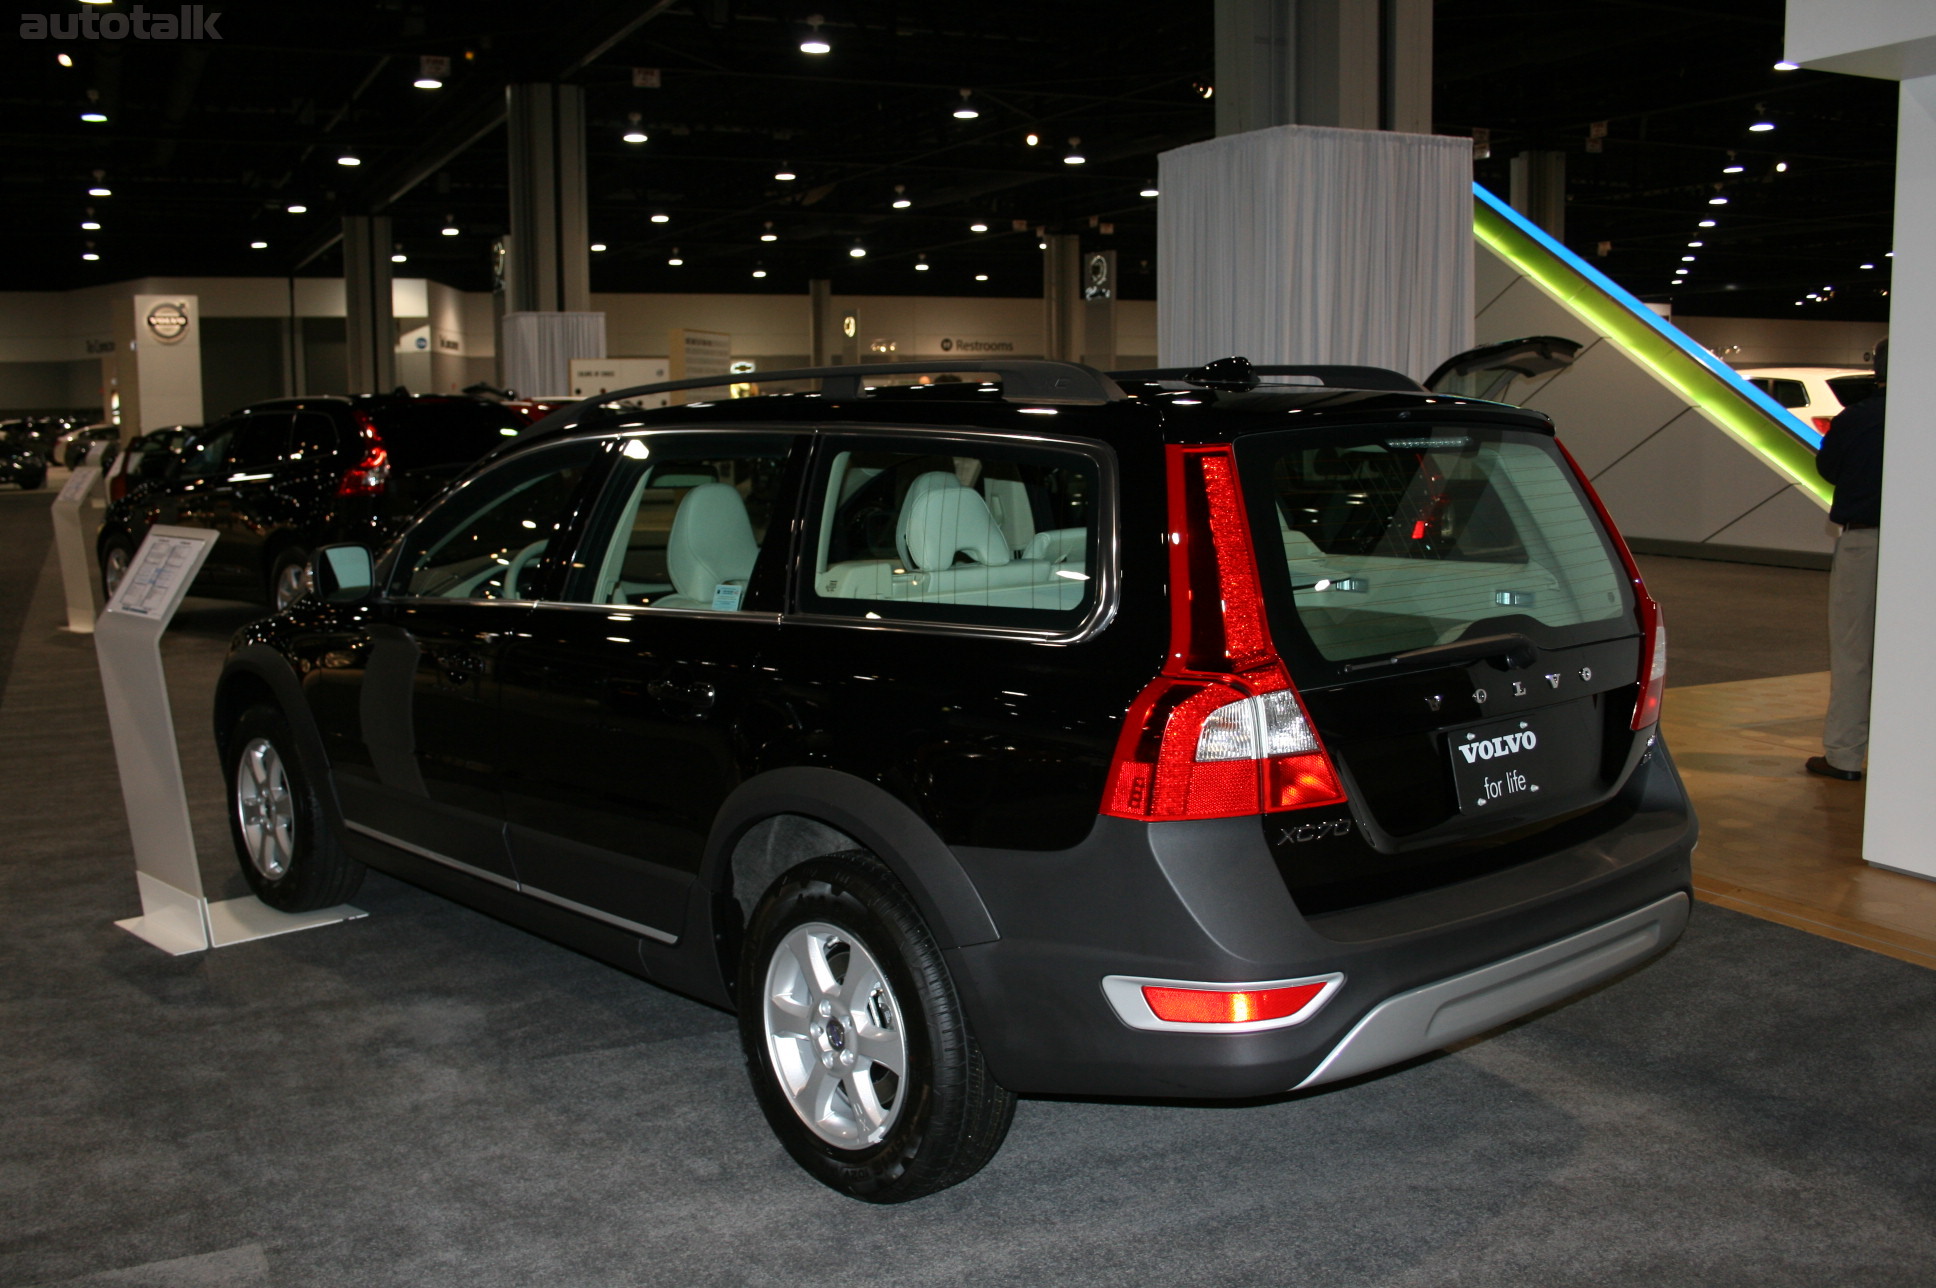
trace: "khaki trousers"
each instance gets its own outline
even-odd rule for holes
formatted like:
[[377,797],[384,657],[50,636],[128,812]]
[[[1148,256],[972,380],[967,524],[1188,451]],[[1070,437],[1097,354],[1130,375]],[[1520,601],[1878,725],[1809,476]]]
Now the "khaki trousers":
[[1879,536],[1876,529],[1845,529],[1837,540],[1832,566],[1829,601],[1831,689],[1823,736],[1826,760],[1837,769],[1863,770],[1867,754]]

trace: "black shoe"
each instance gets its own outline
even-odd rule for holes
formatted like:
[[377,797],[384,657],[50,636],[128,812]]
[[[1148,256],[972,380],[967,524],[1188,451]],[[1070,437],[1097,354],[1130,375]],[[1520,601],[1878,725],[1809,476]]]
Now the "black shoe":
[[1823,756],[1815,756],[1807,759],[1804,766],[1807,772],[1824,777],[1846,781],[1862,781],[1864,774],[1859,770],[1848,770],[1835,767]]

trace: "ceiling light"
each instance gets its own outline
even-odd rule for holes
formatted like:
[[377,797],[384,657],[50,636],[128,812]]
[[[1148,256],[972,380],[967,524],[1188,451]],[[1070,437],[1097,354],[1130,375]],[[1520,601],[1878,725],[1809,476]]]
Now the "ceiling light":
[[1038,241],[1038,250],[1047,250],[1047,245],[1046,241]]
[[813,55],[825,55],[831,51],[831,46],[825,38],[820,29],[825,18],[816,13],[807,19],[808,33],[799,46],[801,52]]
[[1799,69],[1799,64],[1787,60],[1783,60],[1773,64],[1773,69],[1779,71],[1791,71]]
[[1786,173],[1788,169],[1788,163],[1785,161],[1778,161],[1775,167],[1776,173]]
[[1745,169],[1744,165],[1735,164],[1724,167],[1723,173],[1731,175],[1743,173]]
[[307,213],[308,209],[306,205],[302,204],[292,204],[286,207],[287,214],[297,215]]
[[1079,165],[1086,163],[1086,158],[1080,151],[1080,138],[1071,137],[1069,141],[1070,150],[1063,159],[1064,164],[1071,165]]
[[985,282],[989,280],[989,276],[986,274],[977,274],[974,278],[975,281],[980,282]]
[[970,89],[963,88],[959,91],[960,100],[953,110],[952,115],[959,120],[977,120],[980,114],[972,99]]
[[675,250],[674,254],[668,258],[667,262],[668,266],[676,267],[683,266],[684,262],[683,258],[679,256]]
[[789,182],[797,179],[797,174],[787,165],[783,163],[773,176],[776,181]]
[[1724,196],[1717,196],[1709,199],[1708,205],[1726,205],[1730,200]]
[[649,222],[656,224],[664,224],[669,222],[670,216],[662,212],[649,215]]
[[257,240],[250,243],[251,250],[260,250],[267,249],[269,244],[265,241]]
[[1030,131],[1025,134],[1025,144],[1030,147],[1038,146],[1041,140],[1040,134],[1035,131]]
[[[97,231],[101,229],[102,225],[94,220],[90,219],[82,222],[80,226],[82,230],[91,231]],[[1863,267],[1872,267],[1870,264]]]
[[649,141],[649,136],[641,127],[641,113],[637,112],[628,113],[629,127],[622,135],[622,141],[629,144],[643,144]]
[[1159,190],[1153,183],[1140,190],[1139,196],[1146,199],[1153,199],[1159,197]]
[[[1860,264],[1860,268],[1864,270],[1874,270],[1876,266],[1873,262]],[[89,227],[90,225],[84,224],[83,227]],[[91,225],[98,228],[99,225]]]
[[1696,261],[1696,257],[1692,255],[1685,255],[1681,257],[1682,263],[1690,263]]
[[1705,219],[1698,222],[1699,226],[1705,228],[1717,227],[1717,221],[1713,219]]
[[460,229],[455,225],[454,215],[447,215],[444,225],[440,231],[442,236],[453,237],[460,235]]
[[[751,276],[756,279],[763,279],[768,276],[767,271],[762,268],[756,268],[752,271]],[[808,49],[806,52],[816,52]],[[817,52],[826,52],[824,49]]]
[[981,222],[977,222],[970,225],[970,231],[978,234],[988,232],[988,224]]
[[765,221],[764,230],[758,239],[762,242],[773,242],[778,240],[777,236],[772,230],[772,221]]
[[913,202],[904,195],[905,190],[904,185],[896,184],[894,190],[896,195],[890,206],[897,210],[910,208]]
[[80,118],[83,122],[92,123],[106,123],[108,119],[106,115],[96,110],[89,110],[80,114]]
[[72,56],[66,52],[57,53],[57,61],[61,67],[71,68],[75,65]]
[[1764,120],[1755,122],[1749,125],[1748,129],[1750,132],[1761,133],[1771,132],[1776,128],[1773,122]]
[[413,83],[415,88],[433,90],[442,88],[449,71],[450,60],[447,56],[433,55],[420,55],[419,60],[419,72]]
[[352,167],[361,165],[361,159],[351,147],[344,147],[337,158],[337,165]]
[[83,253],[81,257],[84,261],[98,261],[100,258],[99,254],[91,251]]
[[112,196],[112,191],[105,186],[97,185],[88,189],[86,194],[92,197],[108,197]]
[[592,252],[605,252],[608,248],[606,243],[591,243],[588,249]]
[[928,271],[931,267],[925,260],[925,253],[917,256],[917,260],[913,267],[915,271]]
[[1895,253],[1893,250],[1885,253],[1885,258],[1895,258]]
[[849,249],[848,253],[850,257],[858,259],[863,258],[867,255],[867,250],[861,244],[857,243]]
[[1694,240],[1687,243],[1687,246],[1693,248],[1700,248],[1704,247],[1704,242],[1700,240]]
[[399,245],[390,258],[392,263],[402,263],[407,262],[408,257]]

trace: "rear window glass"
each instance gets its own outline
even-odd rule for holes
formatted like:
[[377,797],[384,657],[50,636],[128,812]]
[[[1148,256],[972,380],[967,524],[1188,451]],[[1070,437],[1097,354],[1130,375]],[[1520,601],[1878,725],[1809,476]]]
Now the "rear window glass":
[[1328,436],[1274,435],[1242,447],[1242,468],[1275,611],[1289,607],[1318,653],[1332,661],[1381,656],[1487,634],[1520,631],[1554,644],[1625,632],[1630,595],[1617,556],[1553,444],[1537,435],[1489,429],[1405,429]]
[[1794,409],[1808,405],[1809,397],[1803,384],[1800,380],[1777,378],[1758,377],[1749,379],[1748,383],[1759,389],[1785,409]]
[[1826,382],[1842,407],[1850,407],[1866,399],[1876,392],[1876,381],[1874,375],[1857,375],[1832,378]]
[[519,433],[529,423],[518,411],[494,403],[431,399],[367,407],[366,413],[381,435],[392,466],[405,471],[432,467],[469,464]]

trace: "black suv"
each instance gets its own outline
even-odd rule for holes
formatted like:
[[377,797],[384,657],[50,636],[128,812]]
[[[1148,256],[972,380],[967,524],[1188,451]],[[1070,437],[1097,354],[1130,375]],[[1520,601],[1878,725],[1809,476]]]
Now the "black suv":
[[13,482],[24,490],[33,490],[45,485],[48,463],[23,422],[0,424],[0,483]]
[[1347,1079],[1467,1038],[1584,989],[1666,949],[1686,919],[1696,821],[1657,729],[1665,632],[1628,553],[1542,413],[1424,392],[1400,375],[1363,368],[1261,368],[1228,359],[1200,370],[1117,373],[1046,362],[843,368],[762,378],[818,380],[818,391],[638,411],[617,402],[702,381],[624,391],[557,413],[454,487],[381,555],[346,545],[317,553],[312,597],[237,634],[214,709],[243,873],[270,905],[305,910],[348,899],[367,864],[442,891],[668,987],[737,1011],[754,1092],[787,1150],[827,1185],[878,1203],[918,1197],[971,1176],[1003,1141],[1017,1093],[1240,1099]]
[[108,510],[97,540],[104,585],[111,595],[150,526],[160,523],[212,529],[218,536],[194,588],[201,594],[257,600],[282,608],[299,593],[308,553],[324,543],[386,541],[416,509],[470,465],[529,426],[531,417],[513,407],[476,397],[395,394],[350,397],[322,396],[267,401],[236,412],[197,434],[162,476],[135,483]]

